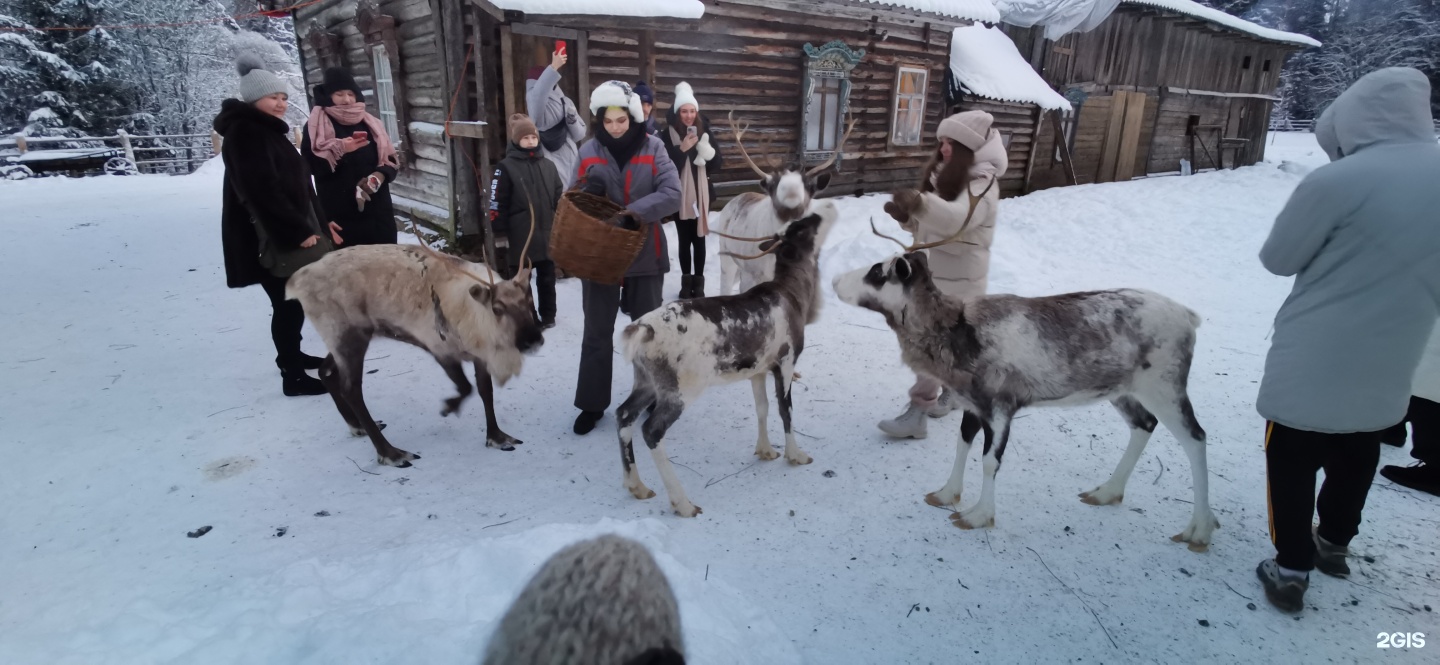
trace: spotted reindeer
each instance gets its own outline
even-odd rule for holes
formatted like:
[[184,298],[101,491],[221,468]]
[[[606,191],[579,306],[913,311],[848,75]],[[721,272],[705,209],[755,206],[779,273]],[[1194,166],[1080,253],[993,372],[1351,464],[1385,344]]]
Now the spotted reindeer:
[[[822,301],[819,284],[818,253],[825,235],[837,217],[836,205],[829,201],[817,204],[810,215],[785,227],[781,233],[760,245],[763,252],[776,258],[774,278],[736,296],[721,296],[672,302],[642,317],[624,329],[623,338],[625,357],[634,365],[634,390],[617,411],[624,486],[638,499],[651,499],[655,494],[639,478],[632,449],[633,429],[638,417],[653,405],[653,410],[641,428],[676,514],[691,518],[702,511],[686,495],[667,456],[663,439],[668,430],[708,387],[749,379],[752,385],[759,431],[754,453],[764,461],[779,458],[767,434],[768,400],[765,394],[765,375],[773,375],[786,442],[783,454],[792,465],[808,465],[813,459],[797,445],[792,427],[791,392],[795,366],[804,347],[805,326],[818,319]],[[738,257],[742,260],[754,260],[754,255]]]
[[[1131,428],[1129,445],[1109,480],[1079,497],[1089,505],[1117,504],[1123,499],[1126,483],[1158,423],[1163,423],[1178,440],[1190,460],[1194,493],[1192,520],[1173,540],[1187,542],[1192,551],[1205,551],[1218,524],[1209,506],[1205,435],[1195,415],[1186,390],[1200,316],[1166,297],[1148,291],[1129,289],[1026,298],[1009,295],[984,296],[964,303],[943,296],[933,284],[926,257],[917,250],[962,240],[963,228],[954,236],[934,243],[905,246],[904,254],[836,277],[832,285],[843,302],[880,313],[898,337],[903,361],[912,369],[938,378],[960,396],[980,419],[985,436],[983,485],[979,501],[951,517],[956,526],[968,529],[995,525],[995,477],[1006,449],[1013,418],[1020,409],[1031,406],[1066,406],[1109,400]],[[950,477],[943,488],[924,497],[931,506],[952,506],[960,502],[966,461],[975,432],[961,432]]]

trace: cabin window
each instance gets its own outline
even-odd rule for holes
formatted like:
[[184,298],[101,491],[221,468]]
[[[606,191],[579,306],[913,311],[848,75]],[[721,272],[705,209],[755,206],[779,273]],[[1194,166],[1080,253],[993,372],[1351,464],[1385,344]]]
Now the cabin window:
[[924,68],[900,65],[897,69],[892,119],[891,144],[895,146],[914,146],[920,144],[925,115],[926,93],[928,86],[928,70]]
[[806,57],[802,101],[804,105],[803,126],[800,135],[800,147],[805,163],[826,162],[840,147],[849,110],[849,97],[851,89],[850,73],[864,56],[864,49],[854,50],[836,40],[818,48],[810,44],[803,46]]
[[1271,60],[1269,59],[1263,60],[1262,71],[1267,72],[1271,71]]
[[399,145],[402,135],[399,130],[394,81],[391,64],[386,47],[382,45],[375,45],[372,50],[372,60],[374,76],[374,91],[379,115],[389,136]]
[[1242,62],[1242,69],[1251,69],[1252,58],[1251,56],[1244,56]]

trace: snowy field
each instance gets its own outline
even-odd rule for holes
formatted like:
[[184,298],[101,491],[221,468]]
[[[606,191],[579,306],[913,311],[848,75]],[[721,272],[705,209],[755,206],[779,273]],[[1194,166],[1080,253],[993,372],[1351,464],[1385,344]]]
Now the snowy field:
[[[517,380],[497,392],[501,424],[527,443],[511,453],[484,448],[482,406],[473,398],[459,420],[436,415],[452,388],[437,365],[414,348],[380,340],[370,348],[366,396],[396,445],[425,455],[412,469],[377,468],[369,441],[350,437],[328,397],[283,398],[268,335],[268,304],[260,289],[226,289],[219,245],[220,175],[59,178],[0,183],[0,368],[0,448],[10,463],[0,494],[0,663],[473,663],[508,603],[548,555],[577,539],[613,530],[639,539],[654,551],[680,597],[691,663],[1214,662],[1432,662],[1440,641],[1440,571],[1436,571],[1440,501],[1376,480],[1348,582],[1315,575],[1303,616],[1285,617],[1266,604],[1252,569],[1269,555],[1260,422],[1253,405],[1272,320],[1290,284],[1263,271],[1255,257],[1273,218],[1305,171],[1326,161],[1309,135],[1279,135],[1268,163],[1235,171],[1052,190],[1002,203],[991,291],[1036,295],[1095,288],[1145,287],[1170,295],[1204,315],[1191,385],[1198,416],[1209,433],[1212,503],[1222,525],[1208,554],[1169,541],[1189,520],[1192,492],[1186,458],[1167,432],[1158,433],[1135,472],[1122,506],[1091,507],[1075,497],[1105,480],[1123,451],[1127,429],[1108,405],[1030,412],[1018,421],[998,482],[996,528],[964,532],[920,499],[943,484],[952,463],[959,415],[932,422],[928,441],[886,442],[873,424],[900,411],[911,376],[900,364],[895,339],[878,316],[830,300],[810,335],[795,396],[799,440],[815,464],[756,463],[750,387],[742,383],[710,391],[671,431],[669,448],[701,517],[688,521],[670,515],[664,496],[637,502],[621,487],[612,416],[587,438],[569,432],[581,326],[578,282],[561,282],[559,326]],[[850,198],[821,258],[827,276],[881,259],[894,247],[868,233],[869,216],[893,230],[880,197]],[[1380,632],[1424,632],[1431,645],[1418,651],[1376,650]],[[966,506],[978,496],[980,464],[972,460]],[[639,473],[658,489],[658,474],[642,452]],[[1381,463],[1409,463],[1407,452],[1386,447]],[[628,392],[629,372],[617,368],[616,402]],[[324,354],[317,336],[307,332],[307,351]]]

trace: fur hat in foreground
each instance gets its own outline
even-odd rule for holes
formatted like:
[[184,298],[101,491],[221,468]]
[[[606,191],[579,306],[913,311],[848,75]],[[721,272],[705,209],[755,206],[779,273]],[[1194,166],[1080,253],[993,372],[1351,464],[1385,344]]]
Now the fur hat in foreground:
[[595,665],[678,664],[685,662],[678,604],[671,587],[653,557],[642,544],[613,534],[567,546],[549,559],[525,587],[500,622],[486,650],[484,665],[534,665],[581,662]]
[[236,67],[240,77],[239,93],[242,100],[247,103],[253,103],[267,96],[278,93],[288,93],[288,87],[278,76],[266,69],[262,58],[252,53],[247,53],[239,56],[236,60]]
[[687,104],[693,105],[698,112],[700,107],[696,98],[693,92],[692,86],[686,82],[681,82],[675,86],[675,98],[672,108],[678,113],[681,107]]
[[600,84],[590,96],[590,110],[595,117],[603,117],[604,109],[612,107],[616,107],[627,110],[633,121],[642,124],[645,120],[644,112],[640,96],[634,92],[630,85],[622,81],[613,80]]

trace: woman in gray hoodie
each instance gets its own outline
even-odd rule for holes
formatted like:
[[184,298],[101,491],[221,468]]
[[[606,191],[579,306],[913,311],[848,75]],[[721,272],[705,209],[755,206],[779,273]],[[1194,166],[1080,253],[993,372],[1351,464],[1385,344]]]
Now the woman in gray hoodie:
[[560,90],[561,70],[569,60],[566,55],[557,52],[552,54],[552,63],[547,67],[535,67],[527,74],[526,91],[527,115],[534,121],[539,131],[543,156],[552,162],[561,176],[563,189],[569,189],[573,182],[577,163],[578,143],[586,136],[586,127],[573,102]]
[[[1424,74],[1412,68],[1386,68],[1363,76],[1323,112],[1316,125],[1317,140],[1333,161],[1307,175],[1278,217],[1259,257],[1273,274],[1296,277],[1292,292],[1278,313],[1256,408],[1268,422],[1265,440],[1271,536],[1278,554],[1260,564],[1257,573],[1271,602],[1285,611],[1301,611],[1311,568],[1342,578],[1348,574],[1348,543],[1357,534],[1365,501],[1378,463],[1381,432],[1405,417],[1414,372],[1440,311],[1440,164],[1430,107],[1430,85]],[[1323,468],[1327,475],[1316,500],[1316,473]],[[1310,530],[1318,507],[1319,526]]]

